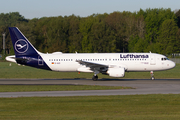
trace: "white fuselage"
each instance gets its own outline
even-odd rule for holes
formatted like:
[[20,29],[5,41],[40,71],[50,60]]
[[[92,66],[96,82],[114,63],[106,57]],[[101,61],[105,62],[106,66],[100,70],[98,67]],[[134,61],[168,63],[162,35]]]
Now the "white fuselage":
[[[126,71],[157,71],[170,69],[176,66],[174,62],[167,59],[164,55],[152,53],[82,53],[70,54],[56,53],[54,54],[41,54],[41,56],[46,64],[50,67],[51,70],[56,71],[71,71],[90,72],[94,72],[84,66],[78,63],[77,60],[80,60],[88,62],[97,64],[106,65],[109,67],[113,67],[118,66],[116,67],[121,67],[125,68]],[[42,61],[39,63],[43,64]]]

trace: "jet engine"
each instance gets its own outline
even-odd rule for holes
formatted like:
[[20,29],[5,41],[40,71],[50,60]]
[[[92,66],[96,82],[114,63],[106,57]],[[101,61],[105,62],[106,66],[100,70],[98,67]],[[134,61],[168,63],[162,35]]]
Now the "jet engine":
[[114,77],[124,77],[125,73],[125,69],[123,68],[108,68],[107,74],[108,72],[109,76]]

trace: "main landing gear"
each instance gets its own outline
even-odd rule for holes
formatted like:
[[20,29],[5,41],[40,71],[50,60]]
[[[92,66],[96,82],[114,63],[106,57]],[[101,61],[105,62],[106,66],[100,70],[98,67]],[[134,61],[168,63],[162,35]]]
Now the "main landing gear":
[[93,75],[92,79],[93,81],[97,81],[98,80],[98,76],[97,75]]
[[92,78],[93,81],[97,81],[98,80],[98,76],[96,75],[100,72],[98,70],[94,70],[94,74]]
[[154,80],[155,78],[153,72],[153,71],[150,72],[151,76],[151,80]]

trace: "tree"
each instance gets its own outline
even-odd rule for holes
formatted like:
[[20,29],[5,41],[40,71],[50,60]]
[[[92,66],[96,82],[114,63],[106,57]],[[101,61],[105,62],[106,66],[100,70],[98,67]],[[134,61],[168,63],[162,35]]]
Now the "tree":
[[178,46],[176,46],[176,36],[178,29],[176,22],[175,23],[174,19],[169,19],[165,20],[162,24],[162,25],[160,29],[160,34],[157,40],[157,42],[159,49],[158,47],[158,52],[164,54],[168,54],[176,52]]
[[175,51],[176,53],[180,53],[180,29],[179,27],[177,33],[176,38]]
[[95,21],[93,14],[92,16],[90,16],[81,20],[79,30],[82,35],[83,38],[82,39],[81,44],[82,48],[82,52],[89,53],[93,52],[92,41],[93,39],[91,38],[90,40],[91,29],[93,25],[93,24]]
[[69,19],[69,52],[73,53],[76,52],[81,52],[82,47],[81,44],[82,39],[82,35],[79,31],[80,23],[81,18],[78,16],[78,17],[74,15],[72,15],[68,17]]
[[177,18],[177,24],[180,29],[180,8],[175,14]]
[[[165,9],[162,8],[158,9],[148,9],[144,10],[140,9],[139,11],[133,13],[124,11],[122,12],[115,12],[108,14],[94,14],[90,16],[86,17],[81,17],[73,15],[69,16],[48,17],[44,17],[39,19],[36,18],[29,20],[26,19],[17,12],[9,13],[6,14],[2,13],[0,15],[0,33],[6,32],[6,48],[12,55],[13,51],[9,33],[7,28],[10,26],[17,26],[38,50],[44,52],[52,52],[59,51],[67,53],[68,52],[88,52],[86,53],[95,52],[135,52],[147,52],[151,51],[154,52],[167,53],[168,51],[175,52],[180,51],[180,46],[179,42],[180,34],[179,30],[177,30],[177,24],[180,28],[180,9],[175,13],[170,10],[172,9]],[[0,52],[2,52],[2,46],[0,46]],[[2,37],[1,33],[0,37]],[[1,38],[0,42],[2,42]]]
[[126,30],[125,27],[126,29],[125,15],[119,12],[116,12],[112,13],[108,16],[106,18],[106,23],[108,27],[109,27],[111,32],[111,36],[113,36],[116,38],[111,40],[111,44],[109,44],[114,46],[114,50],[111,52],[126,52],[128,47],[127,46],[126,36],[125,34]]
[[168,19],[172,19],[176,20],[176,16],[175,15],[171,10],[172,9],[166,9],[160,8],[162,9],[146,9],[145,14],[144,12],[145,16],[144,17],[146,26],[145,41],[146,45],[144,47],[144,51],[154,51],[153,47],[154,48],[157,48],[155,47],[156,45],[157,39],[161,33],[160,28],[161,27],[163,22]]

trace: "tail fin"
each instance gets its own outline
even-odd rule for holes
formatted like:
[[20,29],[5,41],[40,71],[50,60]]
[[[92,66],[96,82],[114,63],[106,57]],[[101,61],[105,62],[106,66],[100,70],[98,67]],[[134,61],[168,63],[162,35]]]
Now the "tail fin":
[[11,37],[12,42],[14,49],[15,55],[17,56],[21,56],[28,55],[26,56],[37,55],[39,53],[28,40],[21,32],[17,27],[9,27],[9,29]]

